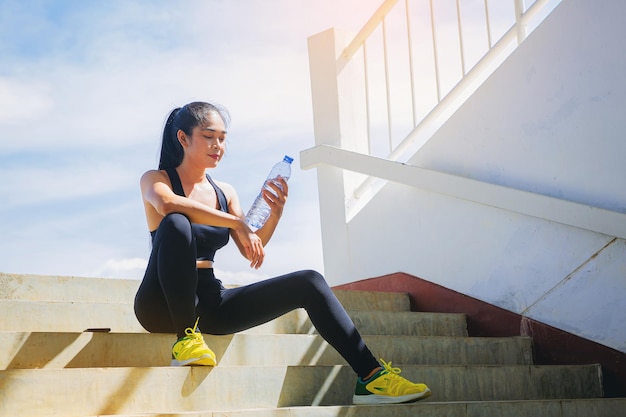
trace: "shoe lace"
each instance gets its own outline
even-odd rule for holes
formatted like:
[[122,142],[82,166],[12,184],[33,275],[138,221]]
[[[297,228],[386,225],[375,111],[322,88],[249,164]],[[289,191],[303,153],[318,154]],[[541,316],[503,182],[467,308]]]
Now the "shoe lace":
[[393,393],[400,393],[413,384],[410,381],[398,375],[401,373],[401,369],[397,367],[392,367],[392,361],[386,362],[381,358],[383,369],[381,372],[381,376],[383,376],[387,386],[387,390]]
[[392,362],[391,361],[387,362],[385,362],[382,358],[380,359],[383,365],[383,373],[395,374],[396,375],[401,373],[401,369],[396,367],[395,368],[391,366]]
[[192,340],[194,344],[203,342],[203,340],[202,336],[200,332],[197,332],[198,323],[199,321],[199,317],[198,317],[195,323],[193,328],[189,327],[185,329],[185,333],[187,337],[191,340]]

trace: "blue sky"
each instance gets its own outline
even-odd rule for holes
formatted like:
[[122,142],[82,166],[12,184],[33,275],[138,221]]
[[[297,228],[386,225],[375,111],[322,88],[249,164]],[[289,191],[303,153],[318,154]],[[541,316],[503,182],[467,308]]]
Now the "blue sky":
[[245,210],[251,204],[272,164],[287,154],[295,157],[288,204],[283,220],[269,246],[265,266],[259,271],[251,270],[232,244],[217,254],[216,270],[225,282],[242,283],[303,268],[323,270],[315,170],[303,171],[299,169],[299,152],[314,145],[306,37],[333,27],[357,31],[379,5],[379,0],[300,0],[174,1],[90,0],[70,1],[0,0],[0,192],[3,197],[0,206],[0,272],[140,278],[149,252],[149,240],[137,181],[143,172],[156,166],[162,125],[170,109],[195,100],[218,101],[230,110],[233,121],[229,134],[227,154],[212,176],[235,185]]

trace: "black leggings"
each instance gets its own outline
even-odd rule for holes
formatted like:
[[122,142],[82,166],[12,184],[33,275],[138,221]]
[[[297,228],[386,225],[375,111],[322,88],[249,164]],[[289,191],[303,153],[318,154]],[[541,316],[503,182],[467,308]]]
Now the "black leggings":
[[311,321],[321,336],[338,351],[360,377],[365,377],[379,364],[365,344],[355,326],[321,274],[311,270],[300,271],[237,288],[225,289],[220,281],[214,277],[213,269],[197,269],[195,242],[188,218],[181,214],[174,213],[163,218],[156,234],[146,272],[135,298],[135,313],[142,326],[150,332],[175,333],[180,337],[188,327],[192,327],[199,316],[199,327],[203,333],[221,335],[242,331],[267,322],[297,308],[305,308]]

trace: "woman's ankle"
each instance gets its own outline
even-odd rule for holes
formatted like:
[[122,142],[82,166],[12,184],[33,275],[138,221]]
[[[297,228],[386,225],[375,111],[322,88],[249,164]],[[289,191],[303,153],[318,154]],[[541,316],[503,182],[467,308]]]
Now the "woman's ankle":
[[369,380],[371,378],[378,372],[383,369],[380,366],[378,367],[373,369],[369,374],[362,378],[361,377],[362,381],[364,381]]

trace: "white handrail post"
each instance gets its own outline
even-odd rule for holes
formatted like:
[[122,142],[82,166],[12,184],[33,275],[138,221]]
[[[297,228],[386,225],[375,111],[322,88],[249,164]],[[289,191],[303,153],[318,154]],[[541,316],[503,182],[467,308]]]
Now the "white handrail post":
[[466,75],[465,53],[464,46],[462,28],[462,21],[460,5],[459,0],[456,0],[456,12],[457,16],[458,36],[459,40],[460,58],[461,62],[462,76]]
[[522,19],[524,12],[524,7],[523,0],[514,0],[515,8],[515,22],[517,34],[518,44],[521,44],[525,39],[527,35],[526,26]]
[[[346,64],[341,55],[351,38],[345,33],[334,29],[330,29],[308,38],[308,44],[315,141],[316,145],[329,145],[357,152],[364,152],[368,149],[367,136],[364,84],[364,69],[356,59]],[[322,166],[317,169],[323,252],[326,276],[332,279],[338,279],[351,268],[351,257],[349,251],[348,233],[346,221],[346,191],[350,189],[355,173],[346,173],[340,167]]]
[[491,49],[492,45],[493,47],[491,36],[491,23],[489,13],[488,0],[484,0],[485,20],[486,24],[487,40],[487,50]]
[[387,33],[385,19],[383,19],[382,22],[383,44],[383,52],[384,66],[385,80],[386,102],[387,115],[388,133],[388,137],[389,153],[393,152],[393,131],[392,108],[391,90],[390,83],[390,76],[389,63],[388,50]]
[[415,76],[414,66],[413,43],[411,25],[410,11],[409,4],[409,0],[405,0],[405,7],[407,35],[408,43],[407,42],[408,50],[409,70],[411,95],[412,115],[412,125],[413,127],[417,125],[417,110],[416,99]]
[[431,22],[432,42],[433,48],[434,68],[436,85],[437,97],[437,103],[441,102],[441,89],[440,82],[439,63],[438,58],[437,37],[436,33],[434,11],[433,2],[434,1],[430,0],[430,16]]

